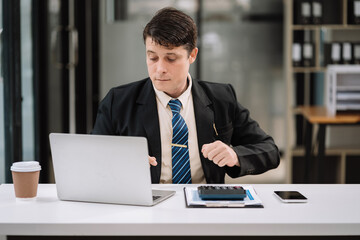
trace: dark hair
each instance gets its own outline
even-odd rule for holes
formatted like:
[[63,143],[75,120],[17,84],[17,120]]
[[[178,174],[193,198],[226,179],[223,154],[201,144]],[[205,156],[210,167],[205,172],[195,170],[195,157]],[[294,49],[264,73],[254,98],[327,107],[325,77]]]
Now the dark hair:
[[167,47],[175,47],[184,46],[190,55],[192,50],[196,47],[197,41],[197,28],[192,18],[183,12],[171,7],[167,7],[160,10],[155,15],[146,26],[143,32],[143,38],[145,43],[147,37],[151,37],[153,41],[160,45]]

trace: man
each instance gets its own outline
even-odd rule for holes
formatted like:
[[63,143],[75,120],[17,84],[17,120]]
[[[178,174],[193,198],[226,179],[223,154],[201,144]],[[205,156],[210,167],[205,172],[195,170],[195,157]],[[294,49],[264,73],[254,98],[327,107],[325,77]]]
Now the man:
[[224,183],[225,172],[232,177],[238,177],[249,174],[260,174],[279,165],[279,152],[272,138],[262,131],[256,122],[249,117],[249,111],[237,103],[234,89],[231,85],[206,82],[192,79],[189,73],[189,67],[195,61],[198,51],[196,47],[197,37],[197,30],[194,21],[186,14],[173,8],[164,8],[158,12],[146,26],[143,32],[143,37],[146,49],[146,60],[149,78],[111,89],[107,95],[100,104],[93,134],[134,136],[144,136],[148,139],[150,171],[153,183]]

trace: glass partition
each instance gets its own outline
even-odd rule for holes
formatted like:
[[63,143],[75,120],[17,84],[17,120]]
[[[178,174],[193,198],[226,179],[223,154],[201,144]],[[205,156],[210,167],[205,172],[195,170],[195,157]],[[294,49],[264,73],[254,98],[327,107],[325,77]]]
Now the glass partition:
[[[31,0],[20,0],[21,38],[21,79],[22,101],[22,147],[23,145],[22,154],[21,160],[35,160],[34,157],[34,108],[33,85],[32,62],[32,52],[31,29]],[[4,119],[5,113],[4,104],[4,85],[2,64],[1,62],[3,58],[1,57],[0,60],[0,67],[1,71],[0,76],[0,146],[0,183],[4,183],[6,181],[5,174],[10,169],[5,169],[5,144]],[[0,47],[1,55],[2,57],[2,38],[1,34],[3,26],[3,18],[2,14],[3,0],[0,0]]]
[[3,84],[4,84],[3,80],[2,59],[2,31],[3,27],[2,18],[3,17],[2,12],[2,0],[0,0],[0,57],[0,107],[0,156],[0,184],[5,182],[5,158],[4,145],[5,141],[4,136],[4,93]]
[[280,149],[284,149],[285,129],[285,94],[285,81],[283,75],[283,4],[281,0],[240,0],[236,1],[230,0],[217,1],[213,0],[207,0],[203,2],[202,15],[202,28],[201,71],[202,80],[232,84],[236,92],[238,100],[241,104],[249,109],[251,115],[267,133],[273,136]]
[[22,159],[26,161],[29,160],[34,161],[35,155],[34,118],[34,107],[33,84],[32,52],[31,21],[31,0],[20,0],[21,14],[21,74],[22,96],[22,128],[23,154]]

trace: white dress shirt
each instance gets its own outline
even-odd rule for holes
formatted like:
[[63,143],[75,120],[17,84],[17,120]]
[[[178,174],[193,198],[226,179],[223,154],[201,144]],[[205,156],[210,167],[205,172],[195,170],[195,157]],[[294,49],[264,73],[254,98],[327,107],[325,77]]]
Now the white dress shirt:
[[[158,113],[160,130],[161,144],[161,155],[162,159],[160,183],[172,183],[172,151],[171,147],[172,139],[172,112],[168,104],[168,103],[172,98],[165,93],[156,89],[154,85],[153,85],[156,95]],[[185,92],[177,98],[182,104],[180,112],[186,123],[188,128],[188,139],[190,163],[192,183],[206,183],[201,163],[199,152],[197,136],[195,116],[194,112],[193,99],[191,91],[192,85],[192,80],[190,74],[188,74],[189,85]]]

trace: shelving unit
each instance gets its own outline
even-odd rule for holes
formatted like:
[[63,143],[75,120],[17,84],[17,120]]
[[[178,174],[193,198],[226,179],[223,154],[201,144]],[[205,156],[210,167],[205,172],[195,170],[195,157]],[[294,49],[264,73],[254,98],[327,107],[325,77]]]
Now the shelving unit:
[[[297,115],[296,107],[300,105],[308,106],[317,105],[325,105],[324,99],[325,89],[325,75],[327,68],[327,64],[325,44],[330,40],[339,41],[343,41],[360,42],[360,25],[353,24],[350,20],[349,7],[353,0],[331,0],[321,1],[322,5],[329,4],[334,4],[333,6],[323,9],[330,9],[338,12],[331,13],[325,12],[327,20],[321,24],[316,25],[308,24],[304,25],[296,24],[296,14],[294,10],[298,5],[298,0],[284,0],[284,62],[284,72],[287,85],[286,89],[287,109],[287,144],[285,152],[285,157],[288,161],[287,168],[287,183],[293,183],[293,157],[300,157],[298,153],[303,153],[303,135],[304,121],[301,116]],[[307,67],[301,66],[293,67],[292,50],[293,43],[302,38],[305,38],[313,44],[314,64]],[[346,159],[349,156],[360,156],[358,149],[339,148],[326,150],[326,153],[337,156],[340,161],[340,172],[335,182],[345,183],[346,179],[345,175]],[[334,20],[328,19],[333,15],[338,17]]]

